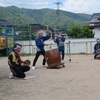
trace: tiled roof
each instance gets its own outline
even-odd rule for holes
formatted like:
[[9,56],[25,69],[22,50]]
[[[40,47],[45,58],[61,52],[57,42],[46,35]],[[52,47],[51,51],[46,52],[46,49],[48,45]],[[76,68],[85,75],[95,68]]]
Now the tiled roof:
[[[38,29],[46,29],[47,27],[48,26],[44,26],[40,24],[30,24],[31,28],[35,29],[33,28]],[[48,27],[50,30],[54,30],[52,28]]]
[[90,23],[99,22],[100,22],[100,13],[94,13],[91,18],[90,21]]
[[2,19],[0,19],[0,25],[3,26],[8,26],[9,27],[14,26],[14,27],[16,26],[12,24],[6,20]]

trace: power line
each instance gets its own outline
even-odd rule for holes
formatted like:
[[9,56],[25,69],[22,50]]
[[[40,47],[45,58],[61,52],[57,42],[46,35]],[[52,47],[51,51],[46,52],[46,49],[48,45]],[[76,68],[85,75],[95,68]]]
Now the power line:
[[59,20],[60,22],[59,14],[60,16],[59,11],[59,6],[64,4],[61,3],[63,2],[55,2],[57,3],[53,3],[57,5],[57,9],[56,13],[57,17],[57,26],[59,32]]

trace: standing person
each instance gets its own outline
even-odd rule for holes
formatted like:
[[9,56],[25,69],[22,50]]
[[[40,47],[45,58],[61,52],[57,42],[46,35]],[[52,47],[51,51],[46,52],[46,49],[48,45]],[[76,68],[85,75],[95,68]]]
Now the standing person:
[[64,55],[65,49],[64,45],[65,39],[65,38],[66,37],[62,36],[62,32],[59,32],[57,36],[54,40],[55,44],[56,42],[58,47],[59,52],[63,53],[62,54],[62,59],[61,57],[62,61],[60,62],[64,63],[64,57],[65,53]]
[[10,71],[9,78],[13,78],[14,76],[20,78],[25,78],[25,76],[26,76],[24,72],[31,70],[30,69],[29,65],[25,64],[24,65],[24,61],[22,61],[20,54],[22,46],[19,44],[15,44],[13,48],[13,51],[9,54],[8,59],[8,63],[10,67],[11,73]]
[[38,36],[35,41],[37,48],[36,56],[35,57],[33,62],[32,69],[35,69],[35,66],[38,59],[40,55],[41,54],[42,54],[44,58],[43,59],[42,65],[45,66],[45,61],[46,63],[45,57],[45,53],[44,46],[48,46],[43,42],[45,41],[49,39],[50,39],[51,35],[49,31],[47,31],[47,35],[45,36],[43,36],[43,32],[41,30],[38,34]]
[[94,59],[98,59],[99,58],[100,60],[100,39],[97,39],[97,42],[94,46]]

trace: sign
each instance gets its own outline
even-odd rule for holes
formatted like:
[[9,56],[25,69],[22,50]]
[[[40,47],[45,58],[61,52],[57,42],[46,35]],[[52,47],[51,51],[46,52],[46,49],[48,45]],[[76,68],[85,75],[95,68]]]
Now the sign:
[[8,37],[8,41],[7,42],[8,48],[11,47],[13,47],[14,43],[14,41],[13,37]]

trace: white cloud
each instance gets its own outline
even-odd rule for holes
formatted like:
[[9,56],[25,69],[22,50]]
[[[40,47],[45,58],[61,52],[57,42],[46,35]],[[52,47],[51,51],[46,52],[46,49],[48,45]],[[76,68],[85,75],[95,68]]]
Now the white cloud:
[[50,6],[54,5],[54,2],[57,2],[57,0],[26,0],[28,1],[24,0],[0,0],[0,6],[4,6],[4,7],[8,6],[12,6],[12,5],[25,8],[37,9],[44,8],[48,8]]
[[100,13],[100,9],[99,11],[100,7],[100,1],[98,0],[65,0],[65,2],[63,2],[63,7],[60,9],[66,10],[71,12],[80,13],[86,13],[90,14],[95,13]]

